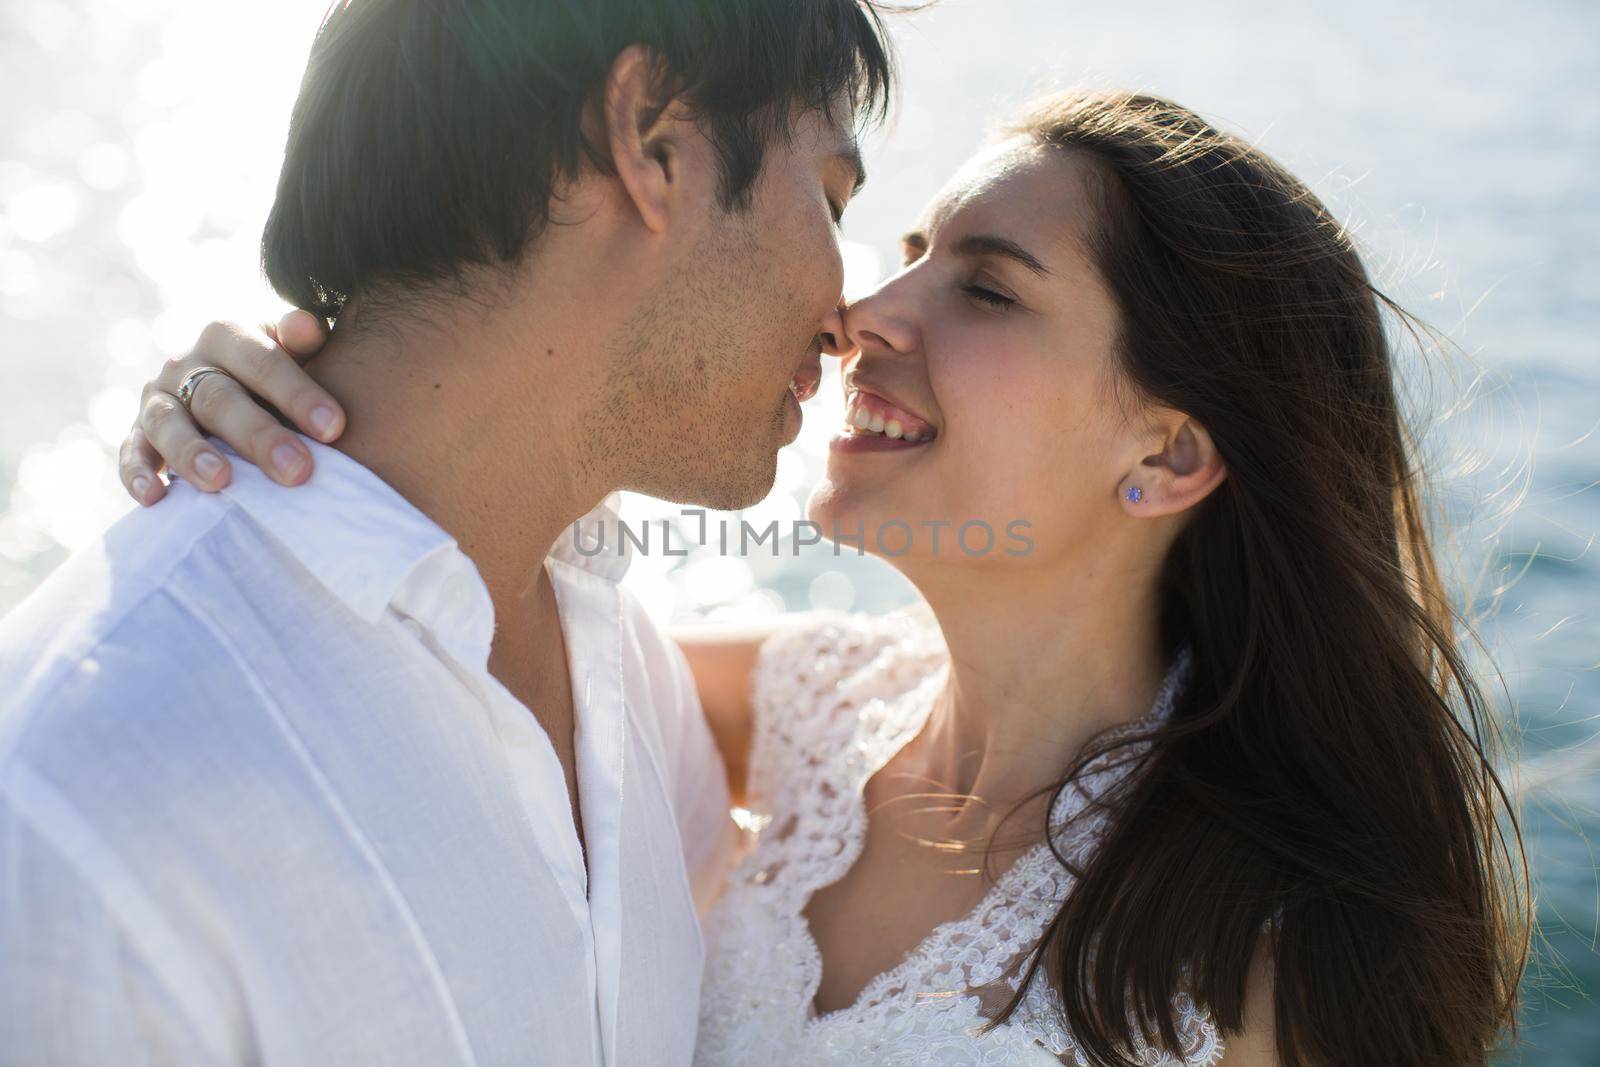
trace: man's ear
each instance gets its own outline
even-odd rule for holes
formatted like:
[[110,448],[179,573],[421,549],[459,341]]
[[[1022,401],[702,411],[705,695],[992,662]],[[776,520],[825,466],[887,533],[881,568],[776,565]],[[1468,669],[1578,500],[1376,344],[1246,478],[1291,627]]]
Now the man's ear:
[[1119,485],[1119,501],[1124,511],[1133,516],[1146,517],[1181,513],[1199,503],[1227,478],[1226,466],[1209,433],[1196,420],[1174,411],[1165,422],[1165,432],[1156,451],[1144,455]]
[[644,45],[631,45],[616,56],[604,87],[601,111],[605,140],[616,175],[644,226],[654,233],[664,233],[675,209],[683,207],[686,152],[699,132],[695,123],[674,110],[671,99],[664,99],[657,57]]

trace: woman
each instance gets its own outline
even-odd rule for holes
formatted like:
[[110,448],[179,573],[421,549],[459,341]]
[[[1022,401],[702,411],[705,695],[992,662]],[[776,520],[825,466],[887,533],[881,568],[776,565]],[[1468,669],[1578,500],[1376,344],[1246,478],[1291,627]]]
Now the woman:
[[[925,532],[889,558],[923,593],[926,609],[874,619],[827,614],[774,633],[699,631],[682,640],[731,775],[763,827],[711,915],[699,1056],[705,1063],[911,1063],[1482,1064],[1512,1017],[1526,943],[1515,819],[1487,757],[1489,707],[1463,663],[1424,519],[1421,475],[1398,407],[1383,308],[1347,236],[1310,191],[1259,151],[1172,103],[1141,95],[1076,93],[1044,100],[951,181],[905,240],[905,269],[845,314],[849,426],[835,440],[809,515],[828,531],[904,523]],[[1027,552],[974,552],[956,534],[968,522],[999,530],[1026,521]],[[304,387],[286,359],[245,379],[280,404]],[[125,483],[155,461],[137,435],[124,450]],[[220,350],[191,358],[241,372]]]

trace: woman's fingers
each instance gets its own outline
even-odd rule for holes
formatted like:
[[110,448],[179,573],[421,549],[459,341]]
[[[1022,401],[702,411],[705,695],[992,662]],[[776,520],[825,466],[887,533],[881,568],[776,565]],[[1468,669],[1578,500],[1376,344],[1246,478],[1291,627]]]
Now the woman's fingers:
[[301,309],[296,309],[285,314],[274,327],[273,336],[289,354],[302,362],[320,350],[326,341],[328,335],[325,321],[311,312]]
[[[283,485],[297,485],[311,475],[312,458],[302,439],[279,422],[265,405],[278,409],[309,435],[326,442],[336,440],[345,425],[340,404],[305,372],[297,360],[308,358],[323,345],[327,335],[319,319],[307,312],[292,312],[276,324],[256,329],[218,322],[207,325],[191,353],[169,360],[155,380],[145,386],[140,414],[118,457],[125,488],[141,503],[152,504],[166,494],[155,472],[168,465],[196,487],[213,492],[229,482],[230,463],[204,439],[207,434],[216,435]],[[189,372],[204,366],[217,366],[232,376],[208,375],[198,380],[188,411],[175,398],[180,383]],[[292,351],[276,342],[280,335],[294,347]]]
[[[156,379],[146,386],[138,420],[119,452],[119,471],[126,489],[140,504],[153,504],[166,494],[158,470],[167,465],[198,488],[214,492],[229,483],[232,469],[226,458],[205,440],[207,433],[219,437],[281,484],[298,485],[309,477],[314,461],[301,438],[280,424],[264,405],[276,408],[308,435],[328,443],[338,438],[344,427],[344,414],[338,402],[306,373],[299,363],[319,351],[328,337],[324,321],[300,309],[258,330],[216,321],[205,328],[191,353],[168,361]],[[180,382],[190,372],[202,366],[217,366],[232,376],[208,375],[199,379],[187,411],[175,396]]]
[[[293,355],[263,330],[259,331],[229,323],[214,322],[206,327],[192,352],[177,362],[178,376],[197,367],[210,365],[224,369],[252,393],[284,414],[305,433],[325,443],[336,439],[344,427],[344,415],[338,402],[309,376]],[[279,324],[280,337],[286,324],[301,358],[307,358],[322,346],[319,328],[297,320],[316,317],[303,313],[287,315]],[[202,413],[195,413],[202,428],[223,438],[246,455],[240,443],[229,439],[219,426],[210,425]],[[168,370],[156,382],[169,392],[176,390],[177,380],[167,382]],[[309,353],[305,347],[315,344]],[[247,455],[254,463],[257,457]]]
[[137,502],[144,506],[153,505],[166,495],[166,487],[158,473],[162,463],[160,455],[152,446],[141,428],[136,424],[122,443],[119,455],[119,474],[124,487]]
[[[322,349],[328,337],[328,328],[325,320],[304,309],[297,309],[287,313],[278,321],[272,335],[283,350],[299,363],[303,363]],[[299,422],[302,428],[325,443],[334,441],[344,429],[343,409],[333,398],[313,382],[307,374],[306,379],[315,391],[304,400],[302,406],[309,406],[309,413],[305,420]]]
[[[231,468],[227,461],[203,436],[178,399],[169,393],[151,385],[147,387],[136,430],[143,432],[149,445],[164,463],[190,484],[207,491],[217,491],[229,483]],[[209,375],[196,390],[195,401],[216,382],[225,381],[220,375]]]
[[[185,455],[181,450],[199,448],[193,465],[201,488],[220,488],[225,482],[207,455],[215,451],[203,443],[197,447],[194,440],[204,433],[221,438],[243,457],[281,484],[290,486],[302,483],[311,474],[313,459],[303,440],[272,417],[238,383],[222,375],[207,375],[197,382],[187,412],[157,398],[155,405],[148,404],[142,423],[156,450],[169,458]],[[180,462],[172,464],[187,478],[189,473]],[[182,417],[192,414],[192,422]]]

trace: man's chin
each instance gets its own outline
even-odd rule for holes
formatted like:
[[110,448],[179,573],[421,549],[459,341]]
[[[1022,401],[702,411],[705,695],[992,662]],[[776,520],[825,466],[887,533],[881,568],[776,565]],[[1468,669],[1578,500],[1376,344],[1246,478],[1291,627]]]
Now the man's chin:
[[730,463],[717,473],[718,479],[715,485],[708,486],[695,502],[700,506],[723,511],[737,511],[752,507],[764,500],[771,491],[776,479],[776,448],[768,448],[758,456],[744,457],[745,462],[735,465]]
[[[688,506],[725,511],[738,511],[758,504],[771,492],[776,480],[778,452],[789,440],[782,418],[774,418],[759,427],[746,427],[742,433],[733,432],[711,439],[701,438],[694,453],[678,453],[674,467],[671,491],[649,493]],[[714,442],[727,442],[719,448]]]

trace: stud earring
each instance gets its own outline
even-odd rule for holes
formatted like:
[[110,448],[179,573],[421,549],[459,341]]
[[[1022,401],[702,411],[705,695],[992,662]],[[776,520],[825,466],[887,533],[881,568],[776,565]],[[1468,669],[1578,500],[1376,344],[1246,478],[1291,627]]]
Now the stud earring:
[[1141,487],[1133,486],[1128,489],[1126,496],[1129,501],[1136,503],[1141,501],[1143,497],[1143,493]]

